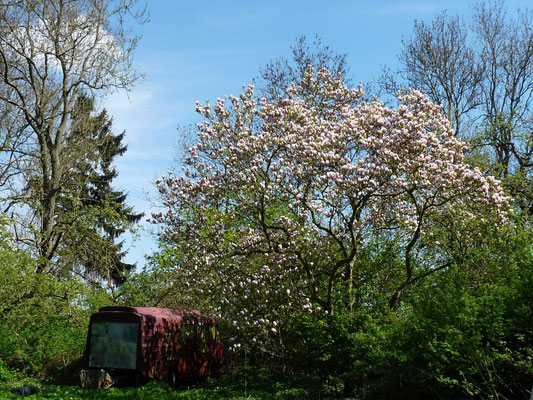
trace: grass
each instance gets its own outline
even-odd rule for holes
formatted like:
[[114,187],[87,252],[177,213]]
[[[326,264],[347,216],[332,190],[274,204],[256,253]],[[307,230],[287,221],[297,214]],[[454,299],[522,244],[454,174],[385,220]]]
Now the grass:
[[[79,386],[50,384],[46,382],[31,380],[20,380],[8,383],[0,381],[0,400],[19,399],[39,400],[46,399],[69,400],[95,400],[104,399],[127,400],[131,399],[164,400],[184,399],[199,400],[221,399],[244,400],[300,400],[321,398],[326,399],[331,399],[335,397],[333,391],[319,394],[316,389],[317,387],[311,379],[297,381],[262,369],[248,368],[237,369],[234,373],[210,380],[191,388],[172,388],[164,382],[153,381],[143,386],[127,388],[118,388],[83,390]],[[37,394],[25,396],[11,393],[11,389],[29,385],[37,387]]]
[[[41,384],[37,385],[38,390],[36,394],[23,397],[27,399],[87,400],[110,399],[122,400],[131,399],[141,399],[152,400],[159,399],[163,400],[178,399],[235,399],[254,398],[256,397],[243,397],[218,388],[197,388],[185,390],[175,389],[171,388],[164,383],[154,381],[140,387],[128,388],[117,388],[84,390],[76,386],[53,385]],[[0,391],[0,399],[20,399],[21,395],[13,394],[7,388]],[[257,398],[265,398],[261,396]]]

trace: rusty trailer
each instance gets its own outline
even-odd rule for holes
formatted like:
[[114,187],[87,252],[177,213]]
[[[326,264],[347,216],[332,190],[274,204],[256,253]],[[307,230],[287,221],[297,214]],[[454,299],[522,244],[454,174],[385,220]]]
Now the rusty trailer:
[[151,379],[166,380],[170,385],[196,380],[213,375],[222,363],[223,357],[223,345],[218,325],[214,318],[203,316],[200,312],[192,310],[148,307],[104,307],[91,316],[88,333],[85,355],[85,371],[99,371],[103,370],[109,374],[115,383],[122,384],[141,383]]

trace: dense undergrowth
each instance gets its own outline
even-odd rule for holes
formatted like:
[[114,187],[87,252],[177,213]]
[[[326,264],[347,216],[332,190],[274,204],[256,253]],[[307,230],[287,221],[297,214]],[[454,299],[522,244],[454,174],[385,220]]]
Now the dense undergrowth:
[[[13,288],[2,294],[4,300],[0,322],[0,399],[19,398],[10,390],[29,385],[37,387],[38,393],[26,398],[35,399],[319,399],[348,397],[358,399],[528,399],[533,377],[533,269],[530,234],[523,233],[497,238],[490,247],[471,254],[460,267],[452,268],[418,284],[405,293],[399,306],[391,310],[385,298],[361,298],[362,306],[356,309],[327,316],[319,314],[300,314],[286,322],[268,345],[258,342],[227,353],[225,369],[220,377],[191,389],[173,389],[164,383],[152,382],[142,387],[96,391],[86,391],[79,388],[78,378],[90,314],[100,306],[113,303],[107,294],[83,287],[72,281],[30,280],[32,263],[23,253],[5,247],[0,255],[6,261],[0,286]],[[142,301],[142,294],[153,288],[149,279],[162,281],[161,275],[146,276],[135,292],[131,285],[120,299],[126,303]],[[368,269],[380,269],[385,261],[375,253],[365,261]],[[223,323],[226,344],[229,348],[239,334]],[[140,282],[139,276],[129,282]]]
[[[78,385],[66,385],[56,384],[30,379],[21,379],[13,373],[9,373],[12,380],[8,383],[0,381],[0,399],[18,399],[21,395],[12,393],[13,389],[29,386],[36,388],[36,393],[25,398],[32,399],[80,400],[117,399],[159,399],[163,400],[180,399],[196,399],[200,400],[217,399],[264,399],[269,400],[296,399],[329,399],[338,398],[340,388],[333,385],[325,385],[319,388],[316,379],[304,376],[296,377],[287,376],[264,369],[249,367],[240,367],[230,374],[226,374],[191,387],[183,387],[173,388],[164,382],[154,381],[138,387],[82,390]],[[5,367],[2,371],[6,373]]]

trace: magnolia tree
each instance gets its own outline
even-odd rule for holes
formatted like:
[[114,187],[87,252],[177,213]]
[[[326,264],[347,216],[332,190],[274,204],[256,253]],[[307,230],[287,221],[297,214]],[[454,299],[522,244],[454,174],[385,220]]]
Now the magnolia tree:
[[252,334],[278,331],[286,315],[299,311],[333,313],[355,306],[355,289],[365,283],[355,279],[358,255],[367,242],[377,238],[394,238],[401,250],[401,276],[388,296],[393,307],[403,290],[421,278],[452,265],[452,241],[459,241],[463,248],[473,242],[484,226],[505,223],[509,201],[497,180],[469,167],[464,160],[465,145],[456,137],[440,109],[418,91],[410,91],[398,97],[401,104],[397,109],[389,109],[380,102],[362,102],[362,88],[351,89],[324,69],[317,72],[308,70],[301,83],[288,89],[286,95],[272,102],[255,100],[252,85],[239,97],[217,100],[215,106],[197,104],[197,111],[206,119],[198,127],[198,143],[189,149],[182,177],[171,174],[156,182],[165,209],[152,215],[153,222],[161,224],[161,237],[179,255],[174,275],[184,300],[205,298],[215,312]]

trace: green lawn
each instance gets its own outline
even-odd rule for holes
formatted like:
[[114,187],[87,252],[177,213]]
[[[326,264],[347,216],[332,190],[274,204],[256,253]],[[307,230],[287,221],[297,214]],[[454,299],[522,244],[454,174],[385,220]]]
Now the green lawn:
[[[77,386],[52,384],[36,381],[0,382],[0,399],[22,399],[35,400],[40,399],[75,400],[83,400],[114,399],[121,400],[138,399],[155,400],[188,399],[206,400],[213,399],[241,399],[251,400],[255,399],[278,400],[300,400],[321,398],[326,399],[330,398],[323,393],[319,394],[313,389],[313,385],[305,388],[293,381],[283,382],[283,378],[277,379],[268,372],[250,369],[245,374],[243,369],[231,375],[224,375],[215,380],[210,380],[191,388],[171,388],[166,383],[153,381],[141,387],[98,389],[85,390]],[[31,385],[37,388],[37,394],[25,396],[10,393],[13,388],[19,388],[25,385]],[[330,391],[330,395],[334,394]]]
[[279,397],[273,397],[268,393],[255,392],[241,395],[232,390],[224,389],[215,387],[207,388],[179,389],[174,389],[165,384],[157,382],[152,382],[144,386],[135,388],[114,388],[98,390],[96,389],[84,390],[76,386],[38,385],[38,391],[35,395],[21,396],[17,394],[12,394],[8,388],[0,389],[0,399],[48,399],[67,400],[112,399],[122,400],[133,399],[144,399],[148,400],[167,399],[258,399],[281,398]]

